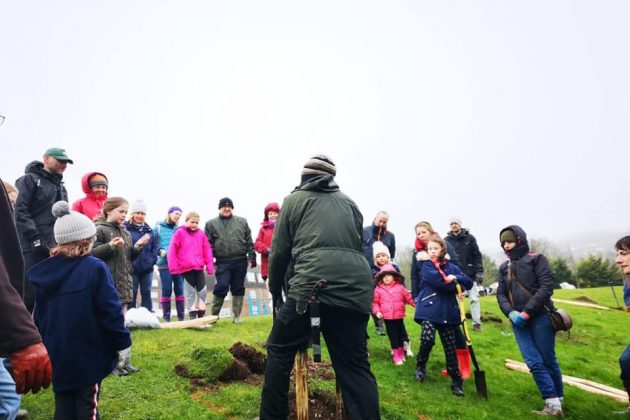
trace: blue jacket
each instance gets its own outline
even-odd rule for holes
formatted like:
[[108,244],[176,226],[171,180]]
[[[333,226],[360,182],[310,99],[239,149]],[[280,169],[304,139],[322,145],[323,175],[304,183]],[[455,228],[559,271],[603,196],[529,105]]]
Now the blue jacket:
[[178,227],[177,225],[171,225],[162,220],[156,224],[154,230],[158,245],[158,254],[161,249],[166,251],[165,257],[159,256],[156,263],[158,266],[158,268],[168,268],[167,261],[168,249],[173,235],[175,231]]
[[[422,268],[424,261],[417,258],[418,254],[414,249],[412,257],[410,271],[411,285],[411,289],[412,297],[415,299],[423,285],[422,278]],[[457,252],[453,246],[446,241],[447,253],[450,258],[449,263],[459,266],[460,263]]]
[[[421,273],[423,281],[423,285],[416,299],[416,310],[414,319],[417,323],[426,320],[438,325],[458,325],[462,323],[459,307],[457,300],[457,290],[454,282],[446,284],[438,270],[436,269],[431,261],[423,261]],[[467,290],[472,287],[472,280],[460,270],[460,267],[448,261],[440,266],[446,275],[454,274],[462,289]]]
[[157,236],[153,234],[153,231],[149,225],[145,223],[141,226],[138,226],[132,222],[126,221],[125,226],[131,236],[133,245],[145,234],[151,235],[151,239],[142,249],[141,253],[132,263],[134,274],[142,274],[153,271],[154,264],[155,264],[159,248]]
[[111,372],[117,360],[117,351],[127,348],[131,345],[131,336],[124,324],[122,309],[109,269],[103,261],[95,257],[90,255],[77,259],[69,259],[59,256],[49,258],[32,267],[28,272],[28,277],[34,286],[36,302],[34,314],[34,319],[43,339],[51,360],[53,371],[52,383],[55,392],[72,390],[92,385],[101,381]]

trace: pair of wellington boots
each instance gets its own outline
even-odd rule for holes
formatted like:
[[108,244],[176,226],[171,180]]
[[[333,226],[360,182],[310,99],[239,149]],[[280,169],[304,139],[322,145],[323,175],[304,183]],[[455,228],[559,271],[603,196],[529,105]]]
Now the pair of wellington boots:
[[[242,311],[244,296],[232,296],[232,305],[233,319],[233,323],[239,324],[243,322],[242,321],[240,315]],[[211,314],[217,316],[218,316],[220,312],[224,302],[224,297],[213,295],[213,299],[211,309]]]
[[[163,318],[165,322],[171,322],[171,300],[161,302],[163,314]],[[179,301],[176,300],[176,305],[177,317],[178,321],[183,321],[185,316],[185,303],[183,300]]]
[[131,357],[131,346],[125,349],[118,352],[118,360],[114,369],[112,373],[117,376],[123,376],[127,375],[131,373],[135,373],[140,371],[140,369],[135,367],[130,363]]

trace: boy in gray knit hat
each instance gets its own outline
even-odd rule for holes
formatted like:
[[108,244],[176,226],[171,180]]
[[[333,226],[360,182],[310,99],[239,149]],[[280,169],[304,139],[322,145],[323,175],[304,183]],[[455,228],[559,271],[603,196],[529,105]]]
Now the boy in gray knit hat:
[[114,368],[119,359],[118,352],[131,347],[130,332],[125,328],[122,308],[109,269],[103,261],[90,255],[96,228],[86,216],[71,210],[67,202],[61,201],[53,204],[52,211],[57,218],[54,227],[55,240],[58,245],[51,250],[51,256],[30,269],[28,274],[35,288],[36,303],[34,313],[34,319],[50,356],[53,372],[53,388],[55,395],[55,418],[87,418],[98,413],[98,398],[102,381]]

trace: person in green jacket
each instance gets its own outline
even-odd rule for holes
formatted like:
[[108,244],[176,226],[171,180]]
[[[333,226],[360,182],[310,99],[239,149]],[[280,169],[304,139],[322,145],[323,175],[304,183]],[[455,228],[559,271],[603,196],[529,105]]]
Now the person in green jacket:
[[341,390],[346,411],[353,419],[380,419],[377,385],[368,360],[366,329],[373,297],[373,282],[370,268],[364,256],[362,238],[363,218],[356,204],[340,190],[334,179],[337,167],[327,156],[317,155],[307,161],[302,172],[301,184],[284,200],[281,213],[277,221],[269,259],[269,289],[275,301],[281,296],[287,282],[286,300],[278,311],[267,342],[268,355],[260,411],[260,419],[286,419],[288,415],[288,399],[289,377],[297,351],[308,346],[311,333],[308,302],[318,281],[325,280],[325,286],[317,291],[319,301],[320,325]]

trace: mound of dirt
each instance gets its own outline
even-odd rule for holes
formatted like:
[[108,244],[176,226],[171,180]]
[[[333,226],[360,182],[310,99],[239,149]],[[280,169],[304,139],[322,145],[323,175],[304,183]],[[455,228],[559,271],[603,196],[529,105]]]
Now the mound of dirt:
[[259,374],[264,373],[266,362],[266,356],[251,346],[237,341],[228,351],[238,360],[245,364],[251,372]]
[[222,348],[214,347],[212,348],[195,348],[185,357],[175,365],[175,372],[179,375],[193,380],[195,384],[209,384],[217,381],[224,371],[230,367],[236,360]]
[[243,380],[247,378],[253,374],[246,364],[239,360],[235,359],[222,373],[217,379],[223,382],[229,382],[237,380]]
[[[314,363],[312,359],[309,358],[307,362],[307,376],[309,379],[330,380],[334,380],[335,376],[330,362],[323,361],[319,363]],[[291,380],[294,380],[295,368],[291,374]]]
[[589,303],[594,304],[598,304],[598,302],[586,296],[580,296],[573,299],[574,300]]

